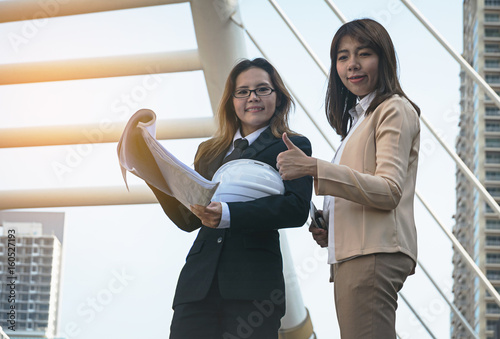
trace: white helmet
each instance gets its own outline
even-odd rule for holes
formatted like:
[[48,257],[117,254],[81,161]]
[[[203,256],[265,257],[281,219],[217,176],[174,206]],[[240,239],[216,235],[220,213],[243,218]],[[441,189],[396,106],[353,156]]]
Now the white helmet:
[[259,161],[248,159],[239,159],[228,162],[219,168],[211,180],[220,183],[211,201],[226,202],[240,202],[252,200],[271,195],[279,195],[283,194],[285,190],[283,182],[278,172],[272,167],[265,163]]

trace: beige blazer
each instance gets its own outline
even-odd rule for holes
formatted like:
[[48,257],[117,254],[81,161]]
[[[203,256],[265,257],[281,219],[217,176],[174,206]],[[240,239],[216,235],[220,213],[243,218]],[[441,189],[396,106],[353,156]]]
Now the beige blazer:
[[347,141],[338,166],[326,161],[318,160],[318,172],[314,182],[316,195],[335,195],[333,210],[335,238],[335,258],[339,261],[356,256],[383,252],[387,253],[402,252],[411,257],[416,264],[417,256],[417,237],[414,219],[414,198],[418,159],[420,131],[419,117],[411,104],[405,98],[395,95],[385,101],[363,120]]

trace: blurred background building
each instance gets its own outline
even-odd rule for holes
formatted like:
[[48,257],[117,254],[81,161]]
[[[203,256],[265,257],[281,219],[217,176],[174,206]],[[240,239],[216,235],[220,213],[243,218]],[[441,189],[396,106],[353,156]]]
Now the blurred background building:
[[[457,152],[461,158],[473,172],[493,197],[500,198],[500,110],[476,83],[462,70],[461,75],[461,101],[460,130],[456,145]],[[484,201],[461,172],[457,170],[457,211],[455,216],[456,222],[454,233],[496,289],[500,291],[500,221],[491,208]],[[463,56],[497,93],[500,91],[500,0],[465,0],[463,4]],[[453,274],[455,303],[478,333],[480,338],[494,338],[494,330],[500,317],[500,308],[478,280],[470,271],[459,254],[455,252],[453,259],[454,267]],[[456,317],[452,315],[451,338],[469,338],[468,334]]]
[[[57,324],[59,337],[91,339],[110,338],[155,338],[165,334],[165,328],[149,324],[168,323],[172,316],[171,304],[177,277],[195,235],[181,232],[167,219],[144,183],[129,175],[130,193],[126,190],[116,159],[116,143],[127,119],[139,108],[147,107],[158,113],[158,140],[189,166],[199,144],[213,133],[213,116],[225,77],[236,56],[229,49],[229,33],[240,36],[250,58],[265,56],[279,69],[298,105],[292,119],[292,129],[307,136],[314,146],[314,157],[331,159],[340,140],[330,128],[323,112],[331,38],[343,21],[364,17],[375,18],[389,30],[398,52],[403,87],[448,144],[453,144],[458,130],[458,95],[460,67],[404,4],[407,0],[238,0],[150,0],[114,1],[2,0],[0,4],[0,72],[0,153],[4,166],[0,166],[0,209],[46,209],[63,213],[68,227],[65,232],[63,288],[59,311],[51,306],[54,274],[48,274],[51,248],[47,246],[48,260],[38,260],[47,241],[43,219],[8,220],[4,228],[21,226],[29,234],[15,240],[21,257],[27,257],[22,279],[36,279],[19,287],[25,288],[26,319],[16,319],[26,327],[25,336],[49,337]],[[454,322],[450,331],[450,313],[445,301],[431,284],[423,269],[425,264],[447,298],[452,298],[452,252],[450,243],[425,206],[417,201],[415,205],[419,237],[419,268],[406,282],[399,301],[397,330],[400,339],[445,338],[460,329]],[[306,226],[287,232],[301,293],[319,338],[339,338],[325,252],[313,242]],[[450,230],[455,223],[455,165],[422,122],[418,190],[443,220],[444,229]],[[462,50],[462,1],[417,2],[419,9],[458,50]],[[473,238],[474,204],[471,187],[459,197],[456,233],[463,240]],[[459,144],[463,158],[484,162],[465,134]],[[475,320],[474,294],[468,299],[454,299]],[[463,290],[471,289],[473,282],[455,257],[455,278],[462,267]],[[472,97],[462,99],[462,114],[472,119]],[[314,53],[308,54],[296,37],[302,37]],[[118,289],[111,288],[119,275],[126,277]],[[483,31],[476,27],[478,41],[470,47],[472,56]],[[54,231],[54,254],[62,239]],[[49,310],[38,308],[40,316],[31,317],[41,304],[49,304]],[[466,8],[464,22],[470,23],[472,12]],[[314,197],[317,207],[322,205],[322,197]],[[94,309],[88,300],[101,300]],[[460,183],[459,190],[467,190],[467,184]],[[462,126],[463,134],[474,129]],[[467,80],[463,74],[462,91]],[[46,300],[35,301],[38,294]],[[291,33],[293,26],[301,33]],[[474,250],[472,239],[469,252]]]
[[[11,306],[15,306],[15,330],[11,330],[7,324],[3,329],[10,338],[55,338],[57,328],[59,297],[61,274],[62,246],[64,230],[64,213],[56,212],[0,212],[1,235],[0,240],[0,273],[3,279],[0,289],[0,311],[2,315],[10,313]],[[15,266],[8,266],[9,259],[11,253],[15,253]],[[16,294],[11,295],[11,288],[5,283],[5,279],[10,282],[14,282],[13,290]],[[13,234],[15,238],[9,238],[8,234]]]

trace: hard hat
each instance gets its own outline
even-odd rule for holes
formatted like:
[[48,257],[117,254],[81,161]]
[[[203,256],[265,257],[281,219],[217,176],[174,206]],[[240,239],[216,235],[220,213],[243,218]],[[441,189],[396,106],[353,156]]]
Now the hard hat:
[[252,200],[267,196],[284,194],[285,188],[280,175],[274,168],[267,164],[262,162],[250,159],[237,159],[226,163],[217,170],[211,181],[220,182],[220,183],[211,201],[226,202],[240,202]]

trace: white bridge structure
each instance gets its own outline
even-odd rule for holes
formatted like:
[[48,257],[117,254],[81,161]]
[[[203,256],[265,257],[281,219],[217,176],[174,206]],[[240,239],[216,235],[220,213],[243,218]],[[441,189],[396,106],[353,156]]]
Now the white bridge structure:
[[[300,121],[308,126],[310,134],[293,124],[293,128],[313,140],[313,156],[332,156],[338,142],[322,113],[321,103],[314,103],[315,109],[311,109],[306,96],[289,83],[287,79],[296,79],[296,74],[281,69],[294,69],[299,73],[305,58],[311,63],[316,72],[311,81],[320,79],[318,88],[325,90],[329,64],[324,61],[331,40],[324,40],[318,53],[287,13],[287,0],[252,1],[234,0],[111,0],[103,1],[81,0],[0,0],[0,24],[5,25],[30,19],[57,20],[63,17],[130,10],[140,10],[180,4],[189,5],[198,48],[160,52],[140,52],[122,55],[5,63],[0,65],[0,86],[27,86],[31,84],[137,76],[142,76],[142,87],[155,93],[154,75],[181,74],[197,71],[203,71],[209,102],[206,112],[215,112],[221,97],[225,79],[237,59],[262,55],[275,65],[283,76],[301,114]],[[449,315],[454,313],[473,339],[480,336],[453,303],[451,277],[445,282],[433,278],[433,264],[426,252],[437,250],[420,246],[421,258],[416,275],[407,280],[417,279],[425,291],[416,286],[406,286],[400,294],[397,329],[399,338],[442,338],[443,329],[437,329],[436,318],[441,316],[449,322]],[[77,186],[71,187],[57,186],[46,188],[0,188],[0,210],[57,208],[154,204],[156,199],[147,186],[139,182],[127,191],[124,185]],[[323,311],[310,304],[304,294],[315,294],[310,289],[315,283],[304,283],[302,273],[295,270],[302,264],[293,261],[294,253],[304,251],[297,248],[296,236],[287,231],[281,233],[287,283],[287,314],[283,317],[280,339],[337,338],[340,334],[333,332],[320,335],[318,329],[336,321],[331,290],[329,294],[318,288],[316,302],[330,305]],[[95,121],[75,124],[13,127],[5,128],[0,125],[0,152],[13,152],[83,144],[116,144],[125,125],[127,116],[120,121],[104,122],[101,118]],[[423,242],[431,238],[440,238],[439,247],[447,250],[448,255],[452,248],[463,257],[464,262],[471,268],[499,306],[500,295],[452,233],[450,215],[443,216],[420,190],[426,183],[428,177],[420,177],[417,183],[418,213],[426,216],[428,231],[419,234]],[[289,30],[287,38],[304,48],[302,54],[291,53],[287,61],[274,61],[272,49],[264,46],[245,19],[242,7],[262,5],[263,11],[265,3],[266,18],[261,25],[265,25],[269,35],[274,35],[273,26],[277,21]],[[157,139],[168,141],[207,138],[213,134],[215,125],[210,113],[200,116],[162,119],[158,122]],[[449,142],[443,138],[428,118],[431,113],[423,110],[421,120],[428,136],[453,166],[438,171],[448,171],[448,177],[454,177],[456,167],[467,177],[495,213],[500,216],[500,206],[457,155]],[[420,23],[420,34],[431,34],[442,47],[460,66],[489,96],[500,108],[500,98],[409,0],[397,1],[402,10],[409,10]],[[323,2],[325,12],[332,17],[330,27],[323,29],[333,33],[340,24],[354,18],[345,15],[335,0],[313,0],[309,2]],[[420,297],[433,288],[433,296],[422,306]],[[321,261],[322,277],[327,279],[328,266]],[[166,333],[170,319],[165,319],[161,333]],[[11,43],[24,43],[10,35]],[[148,255],[155,256],[153,248],[147,248]],[[448,194],[454,200],[454,186]],[[304,12],[309,4],[303,0]],[[95,175],[99,170],[88,168]],[[451,256],[444,260],[451,265]],[[44,103],[46,109],[50,109],[50,103]],[[445,90],[458,91],[458,87]],[[116,166],[116,176],[121,176]],[[283,39],[276,34],[276,41]],[[356,6],[352,0],[348,6]],[[175,272],[170,278],[175,281]]]

